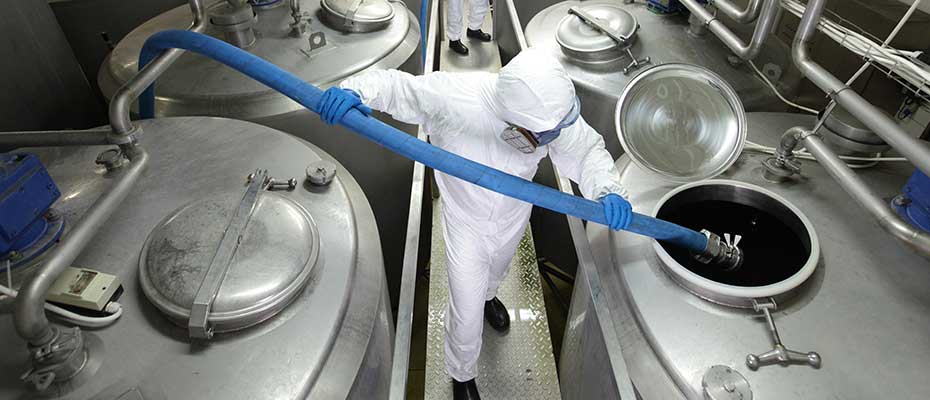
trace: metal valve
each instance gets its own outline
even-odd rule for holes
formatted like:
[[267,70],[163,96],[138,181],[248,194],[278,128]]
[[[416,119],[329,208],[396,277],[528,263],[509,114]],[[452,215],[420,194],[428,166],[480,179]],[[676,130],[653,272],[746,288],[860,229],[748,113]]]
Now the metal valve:
[[763,313],[771,333],[774,344],[774,349],[758,355],[752,354],[747,355],[746,360],[746,364],[750,369],[755,370],[761,366],[773,364],[779,364],[785,366],[792,364],[807,364],[815,368],[820,368],[822,360],[818,352],[813,351],[804,353],[788,349],[782,343],[771,313],[777,306],[774,300],[770,298],[767,302],[759,302],[753,298],[753,307],[755,311]]

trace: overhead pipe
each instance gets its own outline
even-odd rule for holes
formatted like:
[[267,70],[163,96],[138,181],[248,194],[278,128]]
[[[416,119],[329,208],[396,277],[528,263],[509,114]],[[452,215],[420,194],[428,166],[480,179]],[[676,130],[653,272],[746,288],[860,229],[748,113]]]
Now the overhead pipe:
[[763,0],[749,0],[749,2],[745,8],[741,9],[730,0],[710,0],[708,4],[714,7],[719,11],[725,14],[736,22],[743,24],[747,24],[756,20],[759,16],[763,4]]
[[[184,51],[177,49],[172,49],[161,54],[143,68],[129,81],[116,91],[109,107],[109,116],[110,124],[114,138],[125,152],[130,155],[133,150],[137,133],[136,127],[131,123],[131,109],[133,102],[137,99],[144,89],[150,86],[165,70],[172,65]],[[193,19],[188,31],[195,32],[203,32],[206,28],[207,20],[203,0],[188,0]],[[144,112],[140,106],[140,114]]]
[[41,146],[87,146],[111,144],[109,139],[110,131],[109,127],[104,129],[76,130],[21,131],[7,132],[0,132],[0,146],[26,147]]
[[820,21],[826,0],[810,0],[803,15],[792,46],[792,58],[802,74],[830,96],[837,103],[873,131],[925,174],[930,174],[930,149],[927,144],[909,135],[892,119],[853,90],[816,62],[811,59],[809,52],[809,45]]
[[780,0],[761,0],[761,12],[753,32],[750,42],[746,44],[712,13],[696,0],[679,0],[683,5],[690,10],[694,18],[712,32],[737,56],[745,60],[752,60],[757,57],[763,44],[771,32],[780,10]]
[[[352,108],[339,123],[394,152],[455,177],[504,195],[554,211],[607,225],[603,205],[598,202],[563,193],[555,189],[538,184],[467,159],[422,141]],[[215,38],[188,31],[173,30],[155,33],[144,43],[138,65],[143,66],[167,49],[180,48],[212,58],[254,79],[283,94],[312,111],[319,113],[317,107],[323,92],[318,88],[298,78],[269,62]],[[633,212],[631,220],[625,230],[664,241],[691,251],[700,261],[730,268],[737,268],[742,263],[742,254],[734,247],[722,242],[717,235],[700,233],[663,220]],[[146,89],[140,100],[140,109],[147,110],[149,114],[142,114],[143,119],[154,114],[154,87]]]
[[926,257],[930,257],[930,235],[906,222],[879,196],[842,160],[823,142],[819,136],[802,127],[795,127],[788,130],[783,136],[779,151],[794,148],[800,143],[815,157],[820,164],[843,188],[850,195],[877,221],[880,227],[890,234],[913,248]]

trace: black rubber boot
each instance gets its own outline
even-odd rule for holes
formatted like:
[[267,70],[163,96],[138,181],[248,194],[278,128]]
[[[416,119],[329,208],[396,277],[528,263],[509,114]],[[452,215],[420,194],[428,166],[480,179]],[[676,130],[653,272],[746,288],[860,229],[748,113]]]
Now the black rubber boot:
[[491,327],[500,332],[506,331],[509,327],[510,323],[509,315],[506,308],[499,299],[496,297],[486,302],[484,308],[484,314],[486,319]]
[[487,42],[490,42],[492,38],[490,34],[484,32],[480,29],[475,30],[467,29],[466,34],[467,37],[476,39]]
[[476,383],[474,379],[468,381],[464,382],[460,382],[453,380],[453,400],[481,400],[477,388]]
[[461,55],[468,55],[469,51],[469,49],[459,40],[449,41],[449,47],[455,52]]

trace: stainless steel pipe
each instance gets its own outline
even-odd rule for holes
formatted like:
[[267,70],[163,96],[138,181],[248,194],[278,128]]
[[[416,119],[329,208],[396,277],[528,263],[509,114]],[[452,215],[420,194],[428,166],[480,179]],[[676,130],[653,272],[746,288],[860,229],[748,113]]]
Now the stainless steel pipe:
[[[914,248],[923,256],[930,257],[930,235],[906,222],[862,180],[857,175],[852,169],[831,150],[824,143],[817,135],[808,135],[801,142],[827,171],[844,189],[851,196],[867,211],[874,217],[882,228],[893,236]],[[796,127],[785,133],[789,135],[795,136],[795,132],[804,129]],[[805,131],[803,135],[809,132]]]
[[762,8],[763,0],[750,0],[745,9],[741,9],[729,0],[712,0],[708,3],[715,7],[721,12],[725,14],[736,22],[743,24],[747,24],[755,21],[758,17]]
[[15,327],[20,336],[34,346],[42,346],[51,341],[54,336],[44,310],[46,293],[62,272],[69,267],[129,193],[147,165],[148,155],[140,147],[135,153],[130,165],[116,181],[112,187],[99,198],[83,217],[81,221],[64,237],[53,252],[31,280],[26,281],[20,290],[14,306],[14,317]]
[[110,131],[109,127],[104,129],[78,130],[23,131],[5,132],[0,132],[0,146],[26,147],[43,146],[69,146],[102,145],[111,144],[109,139]]
[[792,46],[792,58],[802,74],[829,95],[840,105],[878,135],[888,144],[899,152],[925,174],[930,174],[930,149],[927,144],[909,135],[892,119],[847,86],[819,64],[812,60],[809,54],[809,43],[817,29],[826,0],[810,0],[803,15]]
[[[113,135],[119,138],[131,138],[136,131],[131,121],[131,108],[133,103],[145,89],[149,86],[182,54],[183,50],[171,49],[158,56],[115,93],[109,107],[109,119]],[[192,12],[193,20],[189,30],[196,32],[203,32],[206,27],[206,18],[203,0],[190,0],[189,4]]]
[[735,54],[744,60],[751,60],[758,56],[762,45],[771,33],[774,24],[776,20],[781,6],[779,0],[761,0],[761,12],[749,43],[745,43],[714,15],[696,0],[681,0],[682,4],[692,12],[692,16],[704,24],[712,32]]

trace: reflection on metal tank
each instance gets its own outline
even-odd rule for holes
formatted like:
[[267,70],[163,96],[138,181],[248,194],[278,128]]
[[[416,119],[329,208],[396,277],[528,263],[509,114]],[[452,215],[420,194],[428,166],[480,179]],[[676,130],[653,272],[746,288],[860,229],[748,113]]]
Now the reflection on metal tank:
[[[396,68],[413,73],[420,71],[416,50],[419,42],[419,27],[415,17],[401,2],[369,1],[362,3],[343,0],[252,1],[247,2],[208,1],[207,14],[210,22],[205,33],[237,45],[324,89],[364,70]],[[327,126],[314,114],[288,98],[229,68],[199,55],[185,53],[156,82],[156,116],[214,116],[248,120],[272,127],[310,141],[335,157],[356,177],[367,195],[378,200],[372,204],[380,231],[388,270],[391,278],[400,276],[412,162],[340,127]],[[137,72],[137,61],[141,47],[150,35],[166,29],[187,29],[191,20],[190,8],[184,5],[153,18],[128,34],[112,52],[99,71],[98,82],[105,97],[111,98],[116,90]],[[411,126],[401,126],[386,116],[384,120],[413,133]],[[232,8],[232,3],[246,4],[241,9]],[[237,140],[234,134],[229,134],[229,140]]]
[[[736,163],[716,179],[682,185],[661,181],[623,156],[617,163],[625,187],[629,190],[634,209],[690,225],[741,235],[747,261],[739,270],[727,272],[692,264],[689,258],[651,239],[627,233],[615,233],[589,223],[587,232],[613,320],[601,321],[617,332],[633,383],[645,399],[785,399],[862,398],[927,399],[930,395],[930,348],[927,344],[927,328],[930,324],[930,270],[925,259],[880,229],[817,163],[804,160],[803,177],[782,184],[765,181],[760,163],[769,155],[744,151]],[[616,398],[616,387],[602,383],[613,380],[585,277],[579,277],[573,296],[560,367],[564,399]],[[748,113],[749,141],[773,147],[786,128],[812,125],[815,117],[776,113]],[[905,163],[885,163],[858,173],[883,199],[895,196],[914,168]],[[791,361],[785,366],[779,365],[778,356]]]
[[[617,139],[613,118],[613,114],[617,99],[628,83],[641,71],[653,65],[669,63],[686,63],[704,67],[719,75],[735,89],[747,111],[771,111],[784,109],[768,88],[746,65],[734,67],[726,59],[733,54],[712,35],[697,37],[688,33],[688,19],[686,15],[661,15],[649,10],[646,4],[641,2],[627,4],[621,0],[562,1],[541,11],[530,20],[524,31],[529,46],[548,49],[558,57],[573,80],[582,103],[582,114],[586,121],[604,136],[608,149],[615,158],[624,153]],[[630,54],[617,48],[615,42],[568,12],[574,7],[600,21],[604,26],[628,39]],[[628,73],[623,72],[631,63],[634,57],[642,66],[629,68]],[[641,63],[648,56],[649,63]]]
[[[125,291],[119,299],[124,313],[111,327],[83,330],[89,357],[79,375],[50,389],[58,398],[183,399],[196,393],[205,398],[242,399],[367,398],[388,393],[393,330],[377,229],[368,201],[352,176],[341,168],[329,184],[320,186],[303,182],[309,163],[339,163],[316,146],[279,131],[248,122],[220,118],[178,117],[139,121],[146,134],[140,139],[150,155],[148,166],[128,196],[73,264],[118,276]],[[121,173],[94,165],[96,157],[110,146],[24,148],[19,150],[38,155],[62,193],[55,206],[71,228]],[[14,329],[10,300],[0,303],[0,342],[4,342],[4,356],[0,358],[0,398],[39,398],[18,379],[30,364],[29,351]],[[226,273],[216,280],[218,293],[203,316],[206,324],[198,324],[200,293],[214,270],[210,260],[225,248],[224,227],[232,229],[242,215],[247,215]],[[259,168],[279,182],[297,178],[297,187],[266,191],[245,178]],[[23,266],[13,275],[17,287],[36,266]],[[233,213],[250,199],[255,206],[247,214]]]

